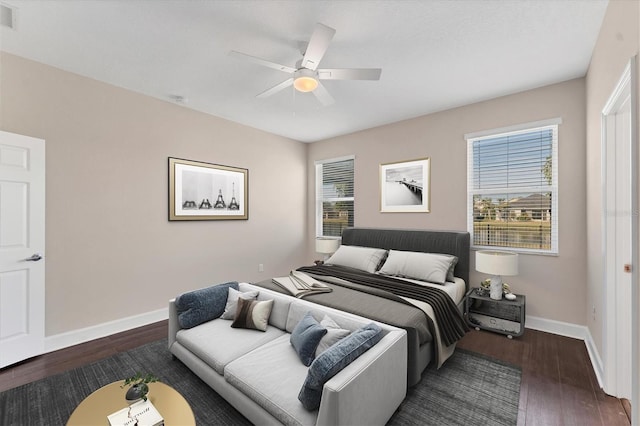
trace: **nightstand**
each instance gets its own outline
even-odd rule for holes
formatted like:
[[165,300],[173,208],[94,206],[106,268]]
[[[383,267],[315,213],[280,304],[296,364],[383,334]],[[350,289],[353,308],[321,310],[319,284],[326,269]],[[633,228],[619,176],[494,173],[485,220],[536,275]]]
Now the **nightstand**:
[[516,337],[524,335],[526,298],[524,295],[516,295],[516,300],[508,300],[504,298],[500,300],[494,300],[488,296],[480,295],[475,288],[469,291],[466,296],[465,311],[465,318],[469,326],[473,327],[477,330],[483,329],[507,335],[508,338]]

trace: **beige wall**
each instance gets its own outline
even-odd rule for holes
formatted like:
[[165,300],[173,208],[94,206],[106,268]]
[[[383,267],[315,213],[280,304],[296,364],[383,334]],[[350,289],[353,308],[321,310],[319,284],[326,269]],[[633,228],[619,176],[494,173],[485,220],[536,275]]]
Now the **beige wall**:
[[[53,335],[166,307],[168,299],[183,291],[229,280],[256,280],[269,278],[302,263],[305,245],[306,173],[307,145],[263,132],[7,54],[2,54],[0,78],[0,130],[46,139],[46,336]],[[167,222],[168,181],[167,160],[170,156],[240,167],[249,169],[249,221]],[[265,272],[258,273],[258,263],[264,263]]]
[[[226,280],[257,280],[272,276],[313,259],[314,213],[314,160],[354,154],[356,158],[356,226],[444,229],[466,229],[466,145],[463,134],[561,116],[559,152],[560,168],[560,256],[522,255],[519,276],[509,278],[516,292],[528,294],[527,314],[588,326],[600,351],[602,342],[600,130],[600,111],[630,57],[638,52],[638,1],[612,1],[609,5],[587,77],[306,145],[3,53],[0,57],[0,129],[42,138],[47,141],[47,248],[47,336],[165,307],[167,299],[192,288]],[[167,221],[167,159],[171,156],[249,168],[250,221],[180,223]],[[431,156],[431,214],[379,214],[378,168],[381,163]],[[474,285],[485,277],[474,271],[472,262],[471,280]],[[264,273],[257,273],[258,262],[266,265]],[[591,318],[591,306],[596,306],[596,321]]]
[[[315,160],[337,157],[351,154],[355,155],[355,226],[466,230],[467,149],[464,134],[558,117],[564,121],[559,127],[559,256],[520,255],[520,275],[507,278],[514,291],[527,294],[527,314],[544,318],[578,324],[585,324],[586,252],[585,151],[584,78],[571,81],[421,117],[312,144],[309,148],[308,192],[314,193],[313,165]],[[431,213],[379,213],[379,164],[412,159],[431,157]],[[314,200],[312,194],[308,201],[309,239],[314,237]],[[472,259],[471,284],[476,286],[485,276],[476,272]]]
[[[591,172],[587,176],[587,212],[588,250],[587,323],[599,352],[603,354],[603,320],[604,310],[602,246],[602,205],[601,156],[601,116],[602,110],[619,80],[631,57],[638,54],[640,46],[639,33],[640,3],[636,1],[610,1],[592,57],[591,63],[586,78],[586,91],[587,167]],[[596,312],[595,319],[591,314],[591,310],[595,307]]]

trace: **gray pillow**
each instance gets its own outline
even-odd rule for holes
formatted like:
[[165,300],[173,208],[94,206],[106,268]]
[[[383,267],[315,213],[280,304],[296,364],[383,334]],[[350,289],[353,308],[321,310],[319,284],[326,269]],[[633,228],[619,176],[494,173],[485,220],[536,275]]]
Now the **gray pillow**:
[[234,319],[231,325],[234,328],[240,328],[253,329],[262,331],[266,331],[270,314],[272,310],[274,302],[272,299],[262,301],[243,299],[245,298],[239,297],[237,304],[237,308]]
[[374,323],[371,323],[355,331],[319,355],[313,362],[309,368],[307,376],[300,392],[298,398],[306,409],[312,411],[319,408],[324,384],[339,372],[382,339],[382,329]]
[[371,273],[376,272],[386,256],[387,251],[383,249],[355,246],[340,246],[338,250],[324,263],[329,264],[343,266],[357,269]]
[[[458,259],[454,256],[443,254],[390,250],[387,259],[380,269],[378,273],[385,275],[397,276],[402,277],[439,284],[444,284],[447,280],[449,275],[453,275],[453,270]],[[452,282],[454,277],[451,277]]]
[[184,293],[176,297],[175,304],[178,315],[178,320],[180,327],[184,329],[191,328],[203,323],[220,317],[224,312],[227,301],[227,296],[230,288],[236,290],[239,288],[237,282],[230,282],[213,286]]
[[228,295],[225,307],[221,317],[223,319],[229,320],[233,320],[235,316],[238,298],[242,298],[248,300],[253,300],[257,299],[259,292],[257,291],[250,291],[242,293],[237,290],[233,288],[229,288]]
[[315,352],[316,357],[342,339],[348,336],[352,332],[349,330],[340,328],[340,326],[331,318],[326,314],[323,319],[319,324],[327,329],[327,333],[323,336],[318,345]]
[[451,264],[447,273],[447,276],[446,281],[451,282],[455,282],[455,278],[454,271],[459,259],[455,256],[450,256],[453,258]]
[[303,318],[301,319],[293,330],[290,336],[290,342],[304,366],[309,366],[314,361],[317,346],[325,334],[327,334],[327,329],[320,325],[310,312],[307,312]]

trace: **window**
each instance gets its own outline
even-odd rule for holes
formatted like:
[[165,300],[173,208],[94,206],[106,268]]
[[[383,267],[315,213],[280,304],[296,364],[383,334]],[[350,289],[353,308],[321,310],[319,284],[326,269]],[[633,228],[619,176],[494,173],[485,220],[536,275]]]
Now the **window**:
[[509,129],[465,136],[468,144],[468,229],[471,235],[472,246],[480,248],[496,248],[526,252],[558,254],[557,156],[558,126],[562,120],[556,119]]
[[316,236],[331,236],[340,237],[343,229],[354,225],[354,157],[345,157],[341,158],[321,161],[316,161]]

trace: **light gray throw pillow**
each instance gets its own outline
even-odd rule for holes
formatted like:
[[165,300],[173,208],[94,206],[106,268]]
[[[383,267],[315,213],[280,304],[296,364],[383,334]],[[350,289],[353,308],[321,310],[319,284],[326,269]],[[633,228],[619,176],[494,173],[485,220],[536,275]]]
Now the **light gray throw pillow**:
[[246,300],[253,300],[257,299],[259,292],[257,291],[250,291],[242,293],[232,288],[229,288],[229,291],[226,304],[225,309],[221,317],[223,319],[229,320],[233,320],[235,316],[237,308],[238,298],[240,297]]
[[372,273],[376,272],[382,262],[386,258],[387,251],[383,249],[355,246],[340,246],[336,252],[324,263],[328,264],[349,267]]
[[443,254],[390,250],[387,259],[380,269],[379,274],[402,277],[439,284],[445,284],[449,277],[453,282],[453,269],[458,260],[455,256]]
[[349,330],[340,328],[340,326],[331,318],[326,314],[320,323],[322,327],[326,328],[327,332],[322,338],[319,343],[315,351],[315,355],[316,357],[342,339],[348,336],[352,332]]

